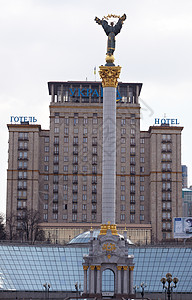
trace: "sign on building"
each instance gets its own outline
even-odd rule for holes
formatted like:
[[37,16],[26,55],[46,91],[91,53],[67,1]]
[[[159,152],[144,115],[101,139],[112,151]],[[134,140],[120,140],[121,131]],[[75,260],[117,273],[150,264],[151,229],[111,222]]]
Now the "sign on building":
[[192,217],[188,217],[184,218],[183,217],[181,218],[174,218],[174,238],[188,238],[192,237]]

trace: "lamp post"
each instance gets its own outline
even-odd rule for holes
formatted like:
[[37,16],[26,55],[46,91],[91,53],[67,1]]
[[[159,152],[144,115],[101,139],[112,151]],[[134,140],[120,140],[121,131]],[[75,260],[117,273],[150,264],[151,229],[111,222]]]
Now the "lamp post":
[[45,299],[49,299],[49,290],[51,286],[49,283],[45,283],[46,284],[43,284],[44,289],[45,287]]
[[78,296],[78,291],[80,294],[81,290],[81,283],[76,282],[75,285],[75,289],[77,293],[77,298]]
[[[172,275],[171,273],[167,273],[166,275],[166,279],[164,276],[161,280],[161,281],[163,285],[163,290],[164,288],[167,292],[168,300],[172,299],[171,298],[171,295],[173,288],[176,288],[178,281],[179,281],[177,277],[176,279],[176,277],[172,279]],[[167,281],[167,286],[166,284]],[[174,286],[173,284],[174,282]]]

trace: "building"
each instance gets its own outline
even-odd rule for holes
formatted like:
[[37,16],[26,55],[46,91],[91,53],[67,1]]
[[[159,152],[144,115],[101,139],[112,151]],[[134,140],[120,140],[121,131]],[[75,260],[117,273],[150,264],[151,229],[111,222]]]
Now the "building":
[[[39,124],[25,122],[8,124],[9,134],[9,153],[7,177],[7,219],[16,214],[17,218],[16,228],[19,233],[22,228],[22,220],[25,216],[27,210],[39,210],[41,217],[41,228],[45,229],[48,237],[54,228],[56,235],[50,239],[57,239],[57,232],[71,226],[68,240],[78,233],[84,231],[85,226],[99,228],[101,222],[102,160],[102,142],[103,128],[102,124],[103,106],[103,99],[101,82],[71,82],[49,82],[48,87],[51,98],[50,107],[50,130],[43,130]],[[159,125],[151,126],[148,131],[140,131],[140,110],[139,97],[142,87],[142,83],[125,83],[119,82],[117,90],[117,108],[116,112],[117,132],[116,198],[116,216],[117,228],[123,229],[125,225],[138,229],[130,239],[136,240],[136,233],[141,234],[144,241],[168,239],[173,237],[173,231],[172,224],[173,218],[182,215],[182,204],[181,199],[182,183],[181,160],[181,137],[182,127],[163,122]],[[63,234],[57,241],[66,241]]]
[[183,188],[182,191],[182,196],[183,212],[183,217],[192,217],[192,189],[187,188]]
[[182,165],[182,188],[188,188],[188,169],[186,165]]
[[[65,246],[46,245],[28,245],[0,244],[1,271],[0,278],[0,298],[3,299],[51,299],[61,299],[77,297],[84,290],[84,272],[82,264],[82,258],[84,254],[88,254],[89,236],[84,233],[71,241],[69,245]],[[135,268],[134,271],[134,286],[139,287],[143,280],[147,285],[145,292],[145,296],[151,299],[164,299],[164,294],[160,279],[166,275],[168,271],[172,273],[173,277],[177,277],[179,280],[177,288],[173,289],[174,299],[191,299],[192,287],[190,283],[191,278],[192,258],[192,251],[191,247],[153,247],[149,246],[145,247],[136,247],[129,245],[129,253],[134,255]],[[137,289],[137,299],[141,294],[141,289]],[[45,290],[46,284],[49,284],[50,290]],[[78,283],[78,292],[75,288],[75,283]]]

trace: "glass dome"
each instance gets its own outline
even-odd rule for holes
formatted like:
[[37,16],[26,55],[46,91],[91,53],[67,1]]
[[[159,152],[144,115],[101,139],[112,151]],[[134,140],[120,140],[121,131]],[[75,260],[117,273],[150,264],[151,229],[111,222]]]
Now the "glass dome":
[[[69,242],[68,244],[85,244],[89,243],[90,239],[90,231],[86,231],[86,232],[80,234],[75,237],[70,241]],[[97,230],[93,230],[93,238],[97,238],[98,234],[99,236],[100,231],[98,228]],[[131,245],[135,245],[130,241],[132,240],[127,239],[128,244]],[[120,234],[118,234],[123,240],[124,238],[124,236]]]

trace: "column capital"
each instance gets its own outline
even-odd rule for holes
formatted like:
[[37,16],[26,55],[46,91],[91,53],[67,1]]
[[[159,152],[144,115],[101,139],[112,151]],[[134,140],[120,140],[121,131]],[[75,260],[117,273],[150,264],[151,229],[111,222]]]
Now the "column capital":
[[127,271],[128,270],[128,266],[123,266],[123,270]]
[[83,266],[83,270],[88,270],[88,266],[84,265]]
[[134,270],[134,266],[129,266],[129,270],[132,271]]
[[120,66],[99,66],[100,70],[99,73],[102,80],[102,86],[105,87],[117,87],[118,83],[117,79],[118,80],[119,79],[121,68]]
[[120,271],[122,268],[122,266],[117,266],[117,270]]
[[96,265],[96,269],[99,270],[101,270],[101,265]]
[[90,267],[91,270],[94,270],[95,268],[94,264],[93,266],[92,264]]

